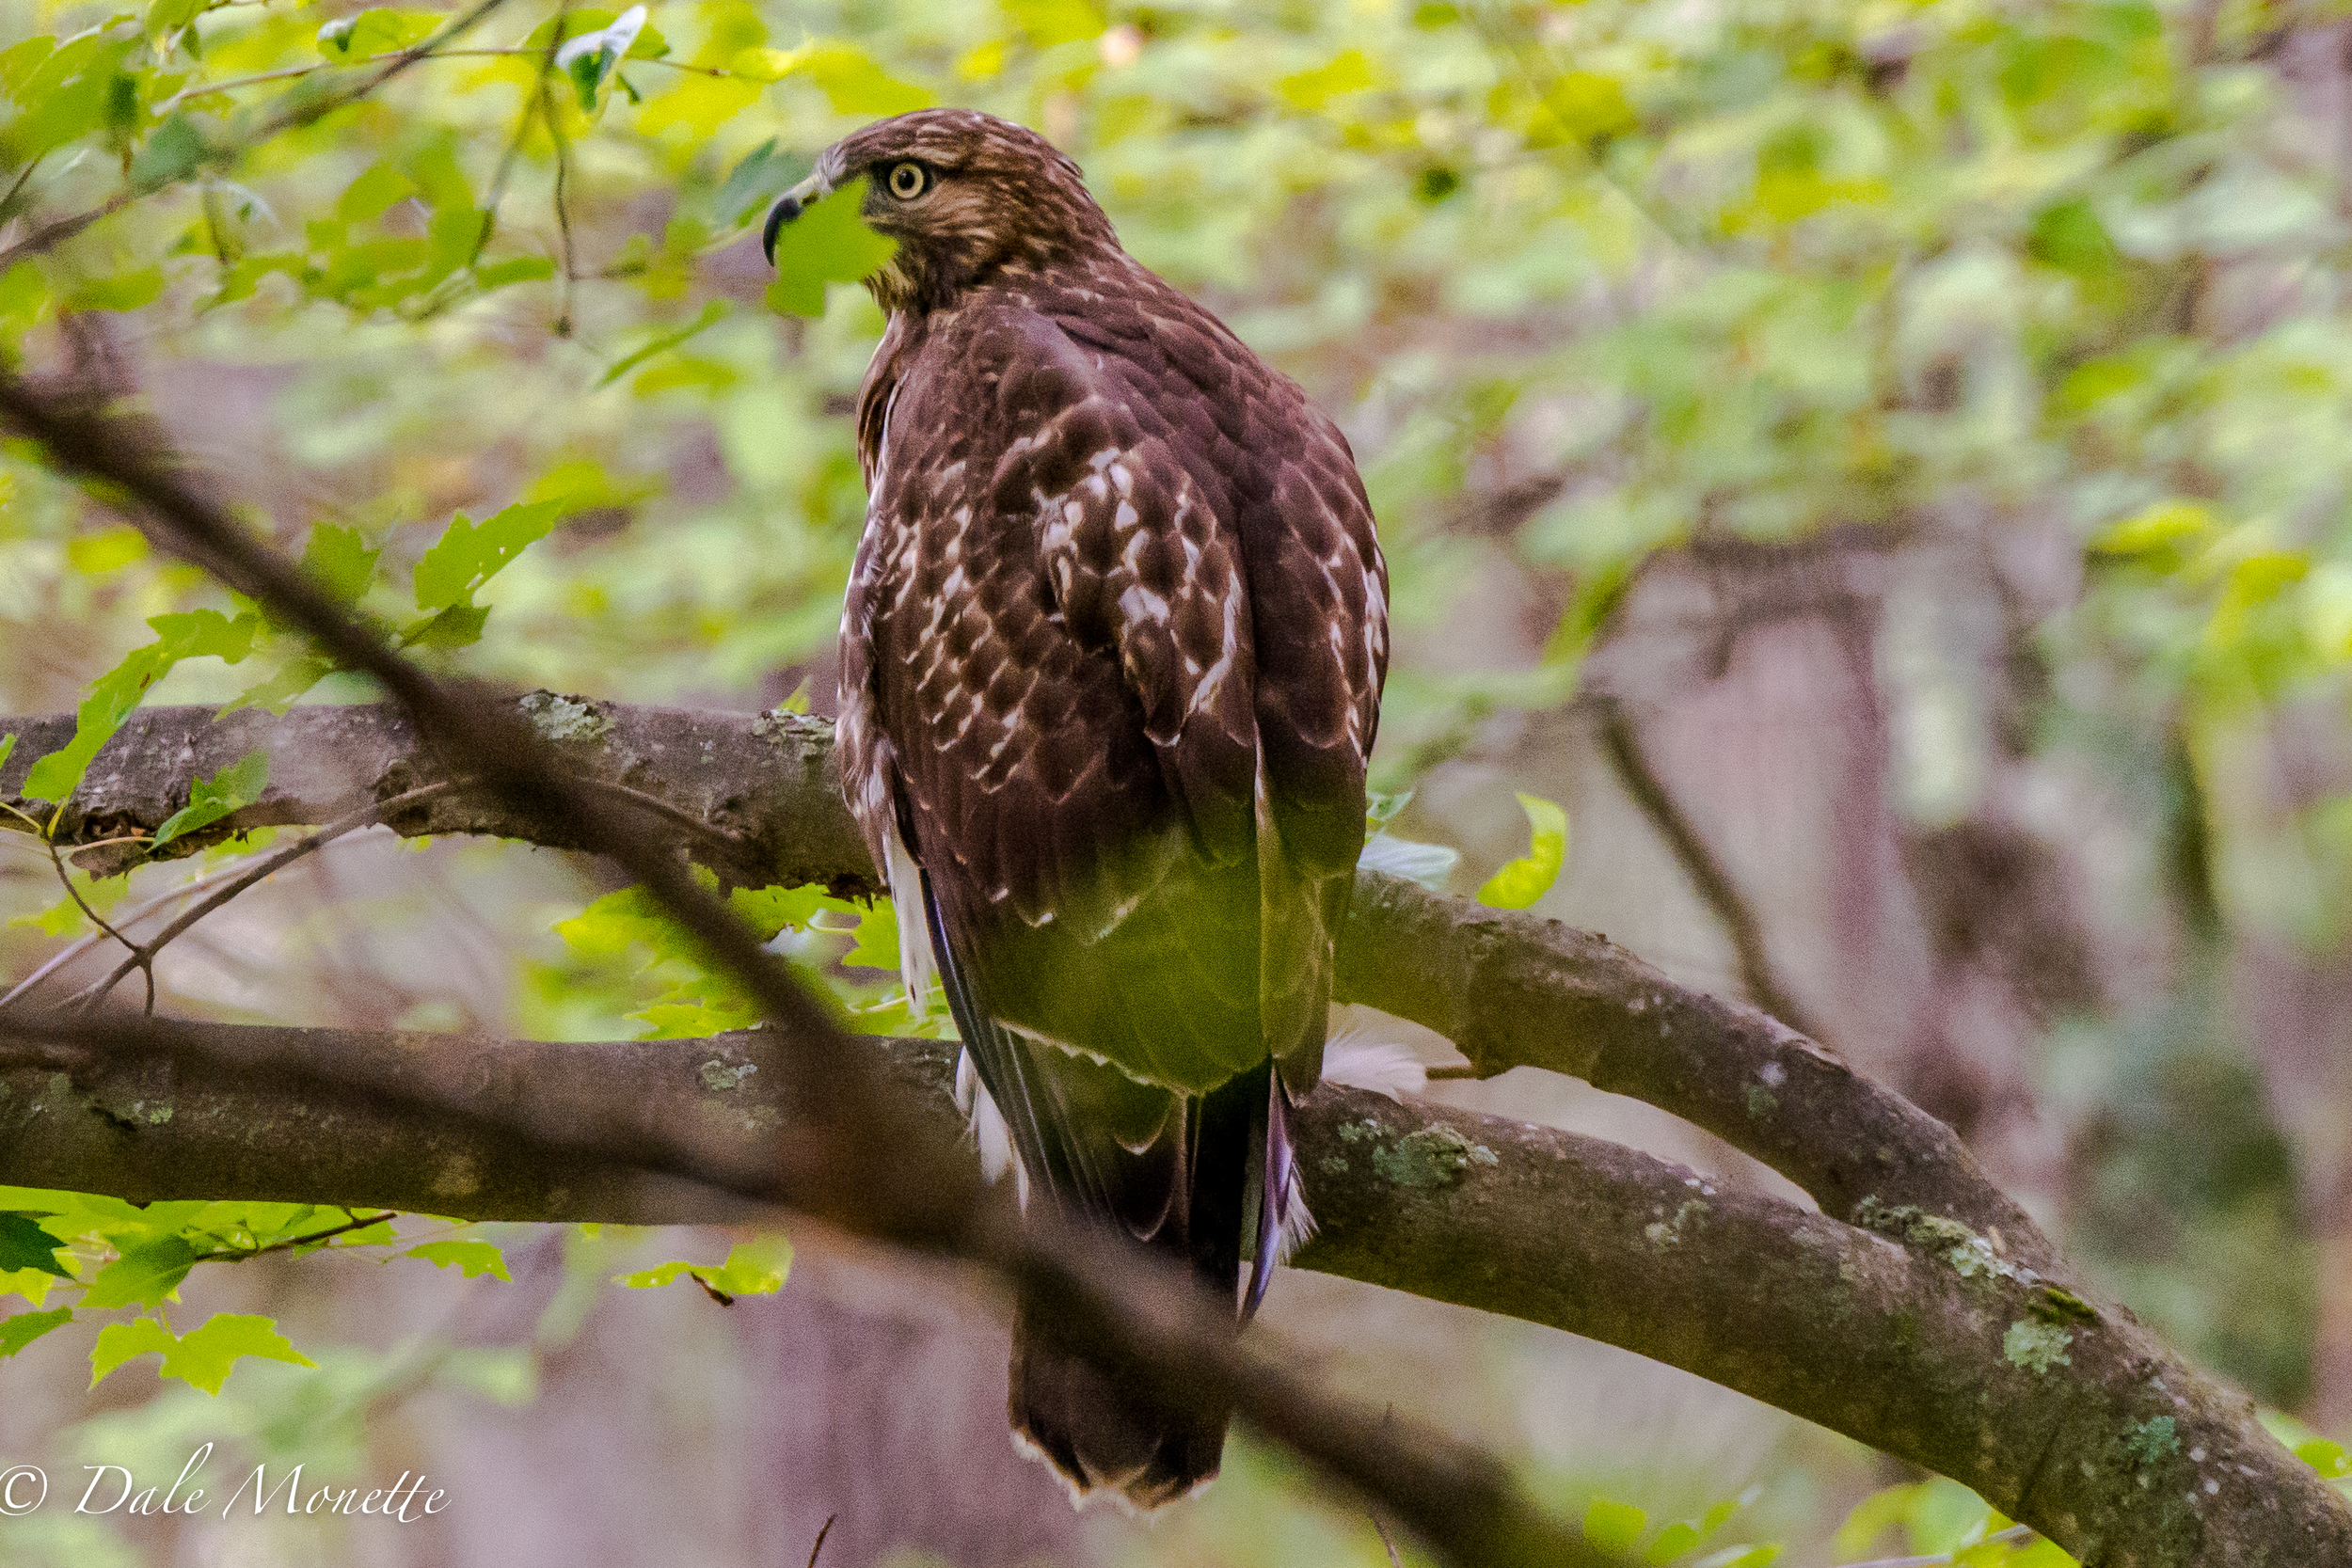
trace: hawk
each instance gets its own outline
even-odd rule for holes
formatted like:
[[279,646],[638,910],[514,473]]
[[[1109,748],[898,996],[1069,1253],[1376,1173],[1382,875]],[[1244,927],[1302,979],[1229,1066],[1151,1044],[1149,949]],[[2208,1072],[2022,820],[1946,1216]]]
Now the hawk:
[[[1287,1122],[1323,1069],[1335,938],[1364,835],[1367,770],[1388,657],[1385,567],[1350,449],[1336,425],[1210,313],[1126,255],[1073,162],[1029,130],[975,111],[927,110],[877,122],[835,144],[768,215],[765,246],[813,200],[864,179],[863,219],[898,248],[865,283],[889,317],[858,398],[857,433],[869,509],[843,609],[838,738],[845,792],[899,911],[906,984],[918,1012],[940,982],[962,1041],[958,1092],[984,1149],[1022,1190],[1163,1250],[1253,1312],[1274,1264],[1308,1229]],[[1017,1438],[1056,1466],[1079,1500],[1102,1491],[1144,1510],[1186,1494],[1216,1472],[1227,1411],[1147,1399],[1120,1367],[1072,1349],[1052,1299],[1016,1303],[1009,1414]]]

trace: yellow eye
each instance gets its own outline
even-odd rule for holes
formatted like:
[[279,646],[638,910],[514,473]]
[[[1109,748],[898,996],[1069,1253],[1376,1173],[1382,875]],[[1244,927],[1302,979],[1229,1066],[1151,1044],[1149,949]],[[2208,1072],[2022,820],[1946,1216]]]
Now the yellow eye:
[[893,166],[887,176],[887,188],[893,197],[901,200],[912,200],[923,195],[931,182],[929,172],[920,163],[903,162]]

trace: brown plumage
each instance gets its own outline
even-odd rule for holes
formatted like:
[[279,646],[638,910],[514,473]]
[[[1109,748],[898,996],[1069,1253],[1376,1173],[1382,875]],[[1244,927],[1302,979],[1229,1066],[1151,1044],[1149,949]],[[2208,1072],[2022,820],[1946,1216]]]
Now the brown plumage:
[[[1232,1292],[1248,1259],[1247,1315],[1287,1232],[1303,1230],[1284,1112],[1320,1074],[1335,935],[1363,837],[1365,775],[1386,662],[1386,576],[1353,457],[1336,426],[1210,314],[1128,257],[1070,160],[1027,130],[975,112],[938,109],[882,121],[841,141],[770,216],[769,238],[813,198],[866,177],[866,221],[899,245],[867,285],[891,315],[860,396],[858,433],[870,505],[843,613],[840,746],[850,801],[899,904],[910,989],[924,995],[935,962],[963,1038],[983,1145],[1008,1140],[1026,1193],[1032,1191],[1184,1259],[1212,1287]],[[1058,1336],[1055,1302],[1024,1297],[1016,1313],[1011,1422],[1083,1494],[1104,1488],[1144,1508],[1182,1495],[1216,1471],[1224,1409],[1146,1401],[1122,1369],[1075,1354]]]

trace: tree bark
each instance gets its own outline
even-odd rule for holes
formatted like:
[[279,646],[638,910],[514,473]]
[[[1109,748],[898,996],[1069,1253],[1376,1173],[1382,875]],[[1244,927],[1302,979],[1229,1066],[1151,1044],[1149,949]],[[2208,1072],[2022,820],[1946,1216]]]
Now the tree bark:
[[[1679,1114],[1785,1173],[1823,1211],[1722,1189],[1705,1177],[1609,1143],[1472,1114],[1327,1088],[1302,1116],[1302,1162],[1322,1231],[1299,1264],[1554,1325],[1655,1356],[1960,1480],[2090,1564],[2274,1565],[2352,1561],[2352,1513],[2333,1489],[2262,1433],[2249,1403],[2177,1360],[2122,1309],[2093,1301],[2024,1212],[1984,1177],[1949,1130],[1756,1010],[1684,990],[1598,937],[1364,875],[1341,942],[1340,993],[1438,1029],[1486,1075],[1526,1064],[1571,1073]],[[793,1126],[778,1073],[741,1072],[787,1043],[771,1033],[593,1046],[172,1023],[149,1052],[61,1069],[23,1055],[0,1070],[0,1181],[119,1194],[373,1204],[469,1217],[655,1222],[723,1218],[739,1209],[681,1179],[698,1165],[754,1163]],[[522,710],[584,778],[653,799],[646,822],[729,880],[819,881],[849,894],[874,884],[830,774],[830,734],[816,721],[640,708],[533,693]],[[266,822],[312,824],[433,780],[436,769],[392,709],[357,706],[214,721],[208,709],[146,711],[112,742],[60,820],[59,841],[83,844],[152,827],[185,800],[189,784],[259,747],[273,755],[271,791],[207,838]],[[404,833],[471,832],[544,842],[548,826],[460,791],[392,822]],[[926,1041],[876,1041],[891,1075],[914,1081],[939,1136],[952,1135],[946,1048]],[[0,793],[71,733],[70,719],[8,721],[22,736]]]

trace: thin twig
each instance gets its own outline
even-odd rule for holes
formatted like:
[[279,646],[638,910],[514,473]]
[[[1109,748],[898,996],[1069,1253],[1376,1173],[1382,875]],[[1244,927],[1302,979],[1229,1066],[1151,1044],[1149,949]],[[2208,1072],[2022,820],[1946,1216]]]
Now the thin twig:
[[806,1568],[816,1568],[822,1548],[838,1516],[837,1513],[829,1516],[820,1528],[817,1536],[807,1561]]
[[126,963],[139,969],[145,976],[145,1011],[151,1016],[155,998],[155,987],[151,956],[142,956],[137,946],[100,915],[75,886],[54,840],[44,837],[43,843],[48,851],[48,857],[70,897],[87,920],[104,935],[121,944],[131,956]]
[[[310,75],[324,71],[358,69],[394,56],[389,54],[371,55],[349,61],[323,61],[304,66],[285,68],[183,88],[159,106],[158,114],[191,99],[235,91],[247,87]],[[537,57],[544,53],[539,49],[516,47],[437,50],[429,56],[436,60],[489,57]],[[649,65],[729,80],[739,74],[724,69],[652,56],[632,56],[625,62],[631,65]]]
[[198,1254],[195,1260],[199,1262],[220,1260],[238,1262],[275,1252],[322,1243],[339,1235],[367,1228],[397,1217],[399,1211],[386,1210],[366,1217],[352,1217],[342,1224],[297,1237],[285,1238],[249,1248],[228,1247],[217,1251]]
[[568,3],[559,13],[546,47],[537,52],[541,62],[535,88],[525,100],[514,133],[502,153],[483,204],[483,222],[468,263],[469,269],[477,264],[496,232],[498,212],[532,122],[545,107],[545,87],[564,31],[564,19],[569,13]]
[[83,914],[105,936],[118,942],[129,951],[136,951],[136,946],[99,914],[73,884],[61,854],[54,843],[45,843],[49,858],[69,895]]
[[[119,917],[117,925],[126,929],[171,903],[203,892],[241,874],[253,861],[248,855],[184,884],[153,896]],[[92,933],[76,940],[0,997],[0,1010],[7,1007],[52,974],[106,940],[103,933]],[[101,841],[106,843],[137,841],[147,835],[136,835],[132,839]]]
[[658,816],[687,831],[739,853],[751,851],[754,843],[743,834],[707,821],[670,802],[647,793],[618,783],[584,778],[578,782],[584,786]]
[[[552,101],[548,101],[550,74],[543,70],[538,80],[538,91],[543,101],[542,116],[555,148],[556,164],[552,195],[553,211],[559,231],[562,263],[558,316],[553,327],[556,337],[567,339],[571,336],[578,271],[574,234],[567,205],[567,188],[572,160],[568,139]],[[558,36],[564,30],[559,18]]]
[[[131,958],[103,979],[70,999],[67,1007],[84,1009],[96,1006],[133,968],[150,966],[162,948],[202,918],[284,866],[357,830],[373,824],[403,810],[461,787],[461,781],[441,781],[370,804],[283,848],[276,850],[176,918],[148,942],[134,948]],[[150,968],[151,1011],[152,977]]]
[[14,204],[46,154],[45,150],[28,160],[10,184],[4,196],[0,196],[0,220],[11,216]]

